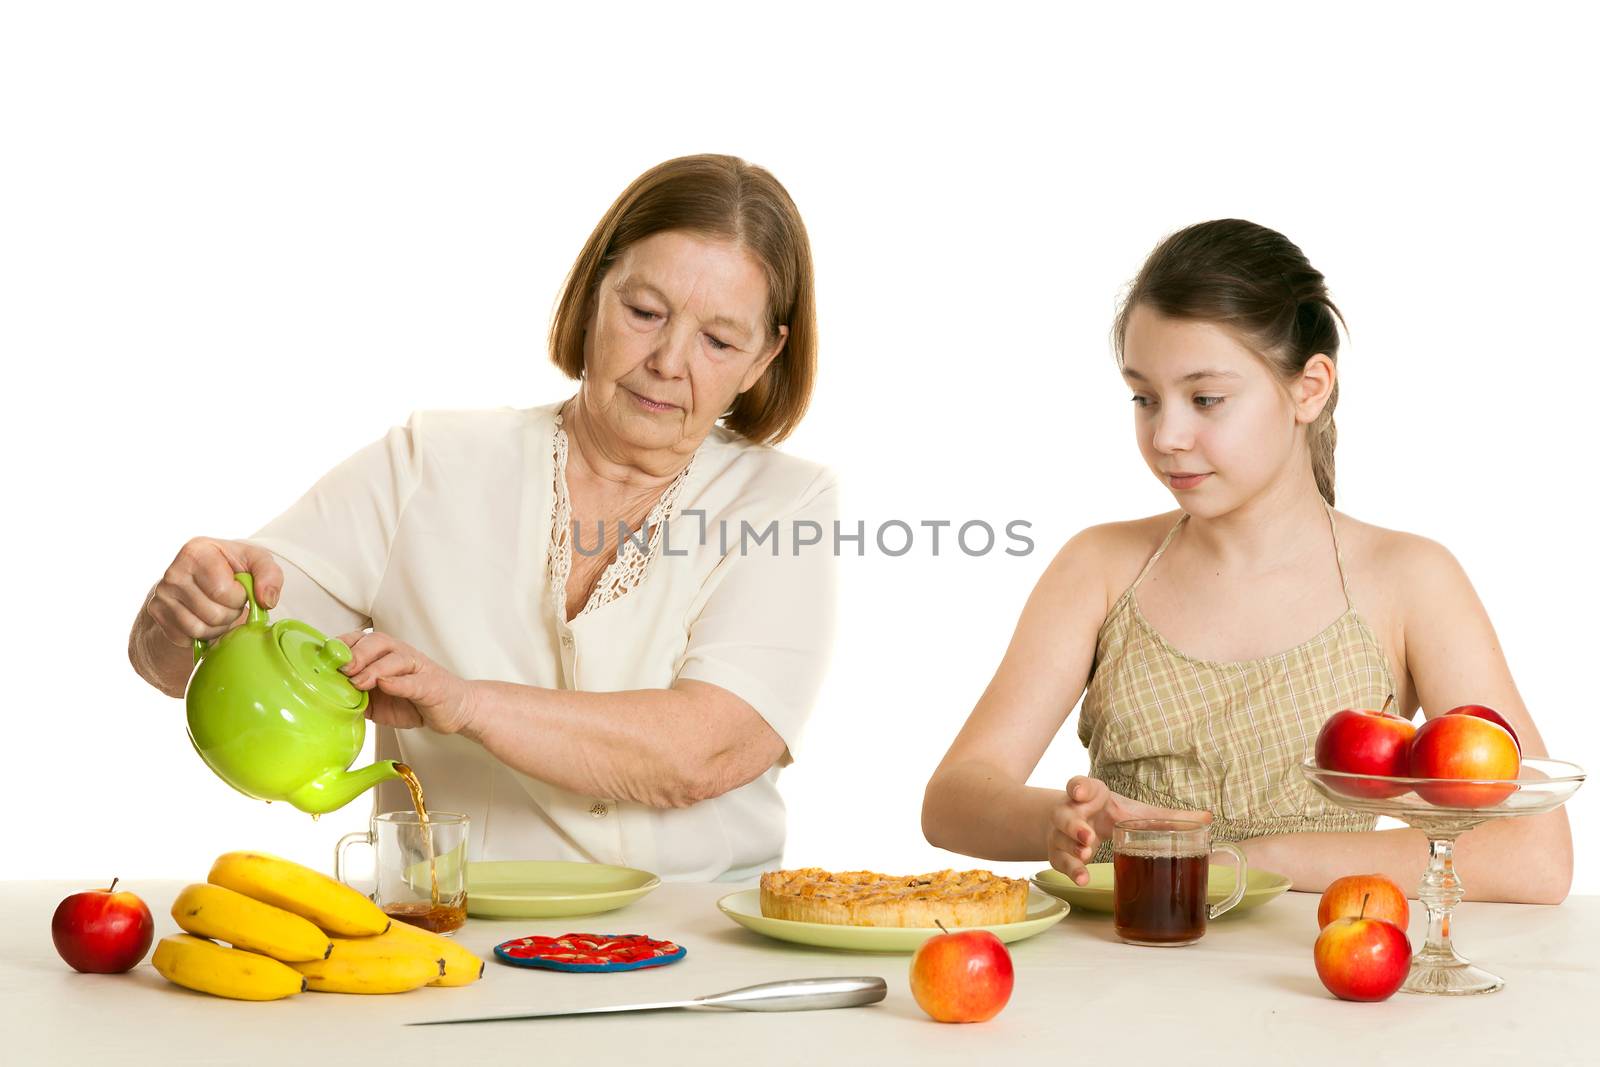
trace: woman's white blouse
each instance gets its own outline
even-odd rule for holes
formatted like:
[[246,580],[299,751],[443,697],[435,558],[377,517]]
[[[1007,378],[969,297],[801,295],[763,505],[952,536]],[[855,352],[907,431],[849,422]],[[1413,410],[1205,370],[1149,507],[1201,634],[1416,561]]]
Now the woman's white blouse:
[[[658,809],[610,797],[579,795],[512,770],[468,739],[427,731],[378,729],[378,757],[403,759],[417,770],[432,810],[465,812],[472,819],[469,852],[473,859],[563,859],[627,865],[679,880],[740,879],[780,863],[786,812],[777,788],[778,768],[791,762],[824,673],[833,634],[836,485],[829,471],[717,428],[704,440],[682,485],[665,537],[636,588],[567,622],[546,577],[554,500],[553,444],[559,403],[525,410],[418,413],[326,474],[302,499],[247,540],[270,551],[285,567],[285,585],[274,616],[300,618],[332,636],[369,626],[412,645],[460,677],[584,691],[660,690],[681,677],[717,685],[748,701],[789,746],[781,762],[744,787],[683,809]],[[388,781],[374,798],[379,811],[410,807],[404,788]],[[597,543],[592,524],[575,534],[580,546]]]

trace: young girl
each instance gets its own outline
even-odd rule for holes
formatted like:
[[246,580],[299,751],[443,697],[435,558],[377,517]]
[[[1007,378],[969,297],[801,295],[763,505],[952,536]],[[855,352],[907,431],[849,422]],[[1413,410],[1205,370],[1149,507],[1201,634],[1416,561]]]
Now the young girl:
[[[1146,261],[1116,319],[1114,337],[1121,374],[1133,393],[1135,432],[1144,460],[1179,505],[1175,512],[1087,528],[1062,547],[1030,596],[1002,664],[926,788],[924,834],[935,846],[999,861],[1040,859],[1084,885],[1087,862],[1108,860],[1111,825],[1124,818],[1174,816],[1210,821],[1214,840],[1239,841],[1252,866],[1285,874],[1298,890],[1320,891],[1338,876],[1379,871],[1410,889],[1428,861],[1424,838],[1414,829],[1374,831],[1375,820],[1328,803],[1304,781],[1300,769],[1325,718],[1344,708],[1379,709],[1391,693],[1401,714],[1433,716],[1466,703],[1488,704],[1512,723],[1526,756],[1545,755],[1541,739],[1518,693],[1489,620],[1460,564],[1436,541],[1367,524],[1333,510],[1338,315],[1321,276],[1286,237],[1250,222],[1220,219],[1169,236]],[[1487,823],[1461,838],[1455,860],[1472,899],[1557,903],[1569,892],[1572,848],[1566,817],[1560,809],[1543,816]],[[1090,777],[1074,777],[1063,790],[1028,787],[1025,780],[1082,695],[1079,735],[1090,753]]]

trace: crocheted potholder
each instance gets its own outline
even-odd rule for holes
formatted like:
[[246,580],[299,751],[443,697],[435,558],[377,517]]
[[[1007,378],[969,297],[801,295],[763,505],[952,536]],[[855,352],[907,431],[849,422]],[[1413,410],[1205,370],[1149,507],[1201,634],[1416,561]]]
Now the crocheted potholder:
[[557,937],[533,936],[514,939],[495,946],[494,953],[500,961],[511,965],[574,972],[593,972],[633,970],[670,964],[684,957],[686,950],[676,943],[634,934],[624,935],[569,933]]

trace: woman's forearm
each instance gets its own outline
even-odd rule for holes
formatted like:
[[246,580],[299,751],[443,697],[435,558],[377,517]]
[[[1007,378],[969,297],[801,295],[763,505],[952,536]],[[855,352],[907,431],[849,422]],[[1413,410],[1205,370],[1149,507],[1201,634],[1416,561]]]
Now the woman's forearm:
[[[1452,859],[1468,900],[1550,904],[1560,903],[1569,892],[1572,872],[1572,846],[1565,812],[1558,810],[1542,816],[1487,822],[1458,838]],[[1380,873],[1395,881],[1407,895],[1414,895],[1429,861],[1427,839],[1420,830],[1404,828],[1356,833],[1299,833],[1257,838],[1240,843],[1251,864],[1290,877],[1294,890],[1320,892],[1337,878],[1355,874]]]
[[782,754],[781,740],[770,759],[751,761],[750,754],[738,752],[740,738],[731,736],[706,705],[702,694],[678,689],[654,689],[617,692],[584,692],[550,689],[496,681],[472,682],[472,716],[460,733],[478,742],[501,762],[522,773],[579,794],[625,800],[659,808],[682,807],[713,797],[752,780]]
[[921,822],[926,840],[936,847],[975,857],[1000,861],[1046,860],[1051,814],[1065,799],[1065,791],[1026,786],[1007,780],[993,769],[969,765],[953,768],[935,775],[926,788]]
[[178,698],[184,697],[186,685],[194,666],[193,644],[178,645],[167,639],[146,608],[142,607],[131,628],[128,647],[129,661],[138,675],[167,696]]

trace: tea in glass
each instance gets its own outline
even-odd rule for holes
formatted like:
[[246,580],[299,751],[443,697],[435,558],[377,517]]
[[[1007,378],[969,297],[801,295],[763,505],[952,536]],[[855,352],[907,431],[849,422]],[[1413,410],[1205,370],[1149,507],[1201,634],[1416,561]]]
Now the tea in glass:
[[438,933],[449,933],[464,925],[467,917],[466,862],[469,818],[463,814],[444,812],[396,811],[374,815],[368,831],[347,835],[340,840],[336,854],[335,877],[347,882],[344,855],[350,844],[365,843],[373,846],[376,852],[376,886],[371,898],[392,918]]
[[1230,851],[1237,859],[1237,885],[1228,899],[1214,908],[1207,901],[1211,845],[1209,829],[1204,823],[1175,820],[1126,820],[1113,827],[1114,925],[1119,937],[1131,944],[1163,947],[1193,944],[1204,935],[1207,922],[1237,905],[1246,887],[1246,861],[1243,852],[1231,844],[1218,844],[1214,849]]

